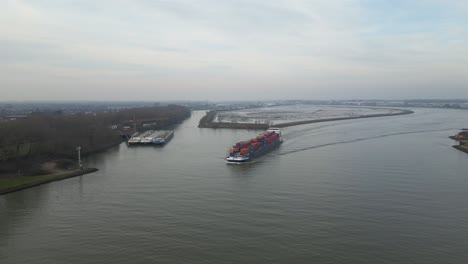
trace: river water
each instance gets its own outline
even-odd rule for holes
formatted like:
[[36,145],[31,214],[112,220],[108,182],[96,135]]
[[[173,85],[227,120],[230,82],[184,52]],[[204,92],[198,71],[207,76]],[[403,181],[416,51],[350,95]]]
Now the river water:
[[468,111],[414,108],[415,114],[400,116],[321,123],[290,127],[283,130],[285,141],[280,148],[251,164],[239,165],[225,164],[223,158],[230,144],[256,135],[258,131],[199,129],[197,125],[204,112],[197,112],[175,129],[175,138],[165,147],[128,147],[124,144],[101,154],[85,159],[86,165],[100,168],[99,172],[0,196],[0,263],[295,263],[468,263],[468,155],[451,147],[454,142],[447,138],[463,127],[468,127]]

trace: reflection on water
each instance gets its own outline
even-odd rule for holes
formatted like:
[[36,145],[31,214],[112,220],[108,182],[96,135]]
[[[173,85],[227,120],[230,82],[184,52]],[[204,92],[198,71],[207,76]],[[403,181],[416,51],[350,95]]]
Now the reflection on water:
[[234,263],[467,263],[468,201],[468,155],[452,148],[449,136],[468,124],[467,111],[416,109],[413,115],[312,124],[285,128],[283,132],[285,141],[280,147],[251,163],[239,165],[227,164],[224,159],[228,147],[235,142],[254,137],[259,131],[219,129],[199,129],[196,125],[205,112],[195,112],[190,119],[175,128],[175,137],[163,148],[118,146],[104,153],[86,157],[85,164],[99,168],[97,173],[53,183],[0,197],[0,263]]
[[3,195],[0,199],[0,248],[4,248],[6,247],[10,237],[14,237],[17,233],[24,233],[25,230],[29,230],[35,223],[35,219],[40,218],[42,213],[40,209],[47,198],[50,186],[45,185],[38,188],[34,188],[27,191],[20,191],[13,194],[15,195]]

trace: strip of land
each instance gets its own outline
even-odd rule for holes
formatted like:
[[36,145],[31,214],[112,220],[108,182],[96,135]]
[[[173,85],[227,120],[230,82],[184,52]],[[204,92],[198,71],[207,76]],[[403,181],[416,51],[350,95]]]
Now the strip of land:
[[455,135],[448,137],[454,140],[459,142],[459,145],[455,145],[453,146],[454,148],[464,152],[467,153],[468,153],[468,131],[465,127],[462,131]]
[[332,118],[319,119],[309,120],[300,121],[284,123],[273,125],[276,127],[282,128],[287,127],[305,124],[315,123],[326,122],[337,121],[354,119],[371,118],[380,117],[393,116],[411,114],[415,112],[408,110],[399,110],[399,112],[380,114],[361,115],[357,116],[342,117]]
[[98,171],[96,168],[86,168],[84,169],[79,169],[75,170],[56,173],[46,175],[32,176],[20,176],[6,177],[0,178],[0,195],[9,193],[29,188],[48,183],[55,181],[58,181]]
[[465,145],[454,145],[453,147],[456,149],[466,153],[468,153],[468,145],[467,146],[466,144],[468,144],[468,143],[468,141]]
[[[258,123],[241,123],[219,122],[213,122],[214,118],[216,117],[217,113],[215,110],[210,111],[200,120],[199,125],[200,128],[219,128],[242,129],[266,130],[269,126],[268,124]],[[298,121],[278,124],[276,124],[273,126],[281,128],[293,126],[306,124],[326,122],[346,120],[368,118],[392,116],[405,115],[415,113],[409,110],[391,109],[392,110],[397,110],[398,112],[387,113],[383,114],[374,114],[354,116],[319,119],[307,120]]]

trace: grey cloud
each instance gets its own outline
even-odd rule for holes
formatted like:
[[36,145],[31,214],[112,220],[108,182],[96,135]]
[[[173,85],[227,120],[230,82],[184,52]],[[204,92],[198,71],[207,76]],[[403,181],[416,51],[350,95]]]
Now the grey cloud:
[[[403,15],[410,20],[399,20],[382,5],[383,1],[372,2],[356,0],[342,1],[314,0],[268,1],[253,0],[147,1],[143,0],[91,1],[59,0],[13,0],[0,3],[0,79],[9,99],[26,99],[19,97],[28,96],[32,99],[48,99],[39,96],[56,96],[49,99],[67,99],[73,90],[77,99],[85,99],[92,94],[97,99],[126,99],[126,89],[139,89],[146,99],[180,99],[223,99],[223,95],[235,99],[243,99],[247,93],[251,99],[300,98],[331,99],[336,98],[403,97],[417,94],[459,97],[468,97],[468,38],[465,15],[468,6],[451,5],[457,1],[422,1],[418,5],[393,2],[394,10],[416,6],[420,9],[407,9]],[[436,17],[427,16],[424,11],[442,9]]]

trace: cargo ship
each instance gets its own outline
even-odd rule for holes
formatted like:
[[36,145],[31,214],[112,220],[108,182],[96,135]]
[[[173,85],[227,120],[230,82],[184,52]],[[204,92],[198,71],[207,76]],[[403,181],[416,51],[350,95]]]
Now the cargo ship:
[[232,147],[229,149],[229,153],[225,160],[229,163],[241,163],[248,162],[266,153],[279,146],[283,141],[281,130],[278,128],[271,128],[266,131],[260,134],[255,138],[246,141],[238,142]]
[[131,145],[133,145],[140,144],[143,139],[148,136],[152,134],[153,132],[151,129],[150,131],[146,131],[138,134],[139,133],[137,133],[128,140],[128,144]]
[[167,130],[159,131],[150,130],[139,134],[137,134],[132,137],[128,140],[128,144],[131,145],[164,145],[172,139],[175,133],[171,130]]
[[172,139],[174,135],[174,132],[171,130],[167,130],[169,131],[160,131],[160,134],[156,137],[153,139],[152,143],[156,145],[164,145]]

